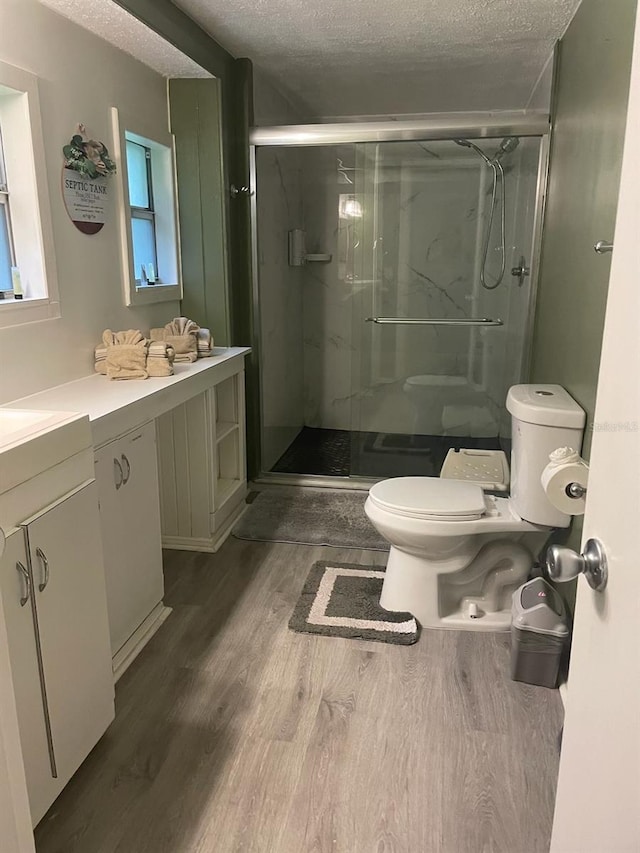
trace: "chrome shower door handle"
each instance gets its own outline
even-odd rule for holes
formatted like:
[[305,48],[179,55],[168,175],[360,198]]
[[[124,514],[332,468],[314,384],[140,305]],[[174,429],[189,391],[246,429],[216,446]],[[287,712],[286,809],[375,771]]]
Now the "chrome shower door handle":
[[480,318],[462,318],[458,319],[444,318],[416,318],[394,317],[367,317],[364,321],[381,325],[422,325],[445,326],[504,326],[502,319]]
[[19,598],[21,608],[24,607],[31,598],[31,581],[29,573],[23,564],[19,560],[16,564],[16,568],[24,581],[25,585],[25,594]]
[[42,582],[38,585],[39,591],[43,592],[48,584],[50,573],[48,560],[43,550],[38,547],[36,549],[36,553],[38,557],[41,562],[43,569],[43,577]]

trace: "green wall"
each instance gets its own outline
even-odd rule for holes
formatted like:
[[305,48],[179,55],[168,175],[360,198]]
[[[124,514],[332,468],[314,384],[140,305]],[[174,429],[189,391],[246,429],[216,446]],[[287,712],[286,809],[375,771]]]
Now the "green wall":
[[[597,255],[592,246],[599,240],[613,240],[620,176],[630,74],[636,0],[583,0],[558,48],[552,111],[552,142],[537,305],[533,342],[531,382],[558,383],[567,389],[588,414],[582,454],[589,458],[611,255]],[[579,551],[582,531],[582,517],[576,517],[570,530],[557,533],[556,541],[563,541]],[[564,585],[562,591],[572,601],[571,589]]]
[[169,81],[170,122],[175,139],[184,298],[182,304],[183,313],[211,329],[215,345],[228,345],[230,341],[230,322],[228,288],[226,236],[226,198],[223,168],[221,125],[220,84],[218,79],[174,79]]
[[[253,123],[252,68],[250,60],[232,56],[196,23],[169,0],[114,0],[121,6],[211,73],[217,80],[172,80],[170,84],[171,127],[176,137],[178,183],[184,288],[183,310],[209,325],[219,345],[251,345],[253,338],[253,314],[251,298],[252,264],[250,219],[250,196],[231,197],[230,186],[249,186],[249,129]],[[254,476],[259,466],[259,402],[256,358],[252,353],[246,360],[247,386],[247,456],[249,477]]]
[[533,344],[531,380],[563,384],[587,412],[588,424],[583,451],[589,454],[611,255],[597,255],[592,248],[596,240],[613,240],[627,106],[636,0],[584,0],[559,45],[552,113],[552,140],[549,181],[543,236],[538,299]]

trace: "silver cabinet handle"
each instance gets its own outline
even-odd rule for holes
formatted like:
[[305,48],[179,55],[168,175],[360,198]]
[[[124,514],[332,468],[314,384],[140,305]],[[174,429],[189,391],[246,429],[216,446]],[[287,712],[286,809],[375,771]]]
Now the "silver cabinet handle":
[[601,240],[596,242],[593,248],[596,253],[600,254],[609,253],[613,251],[613,243]]
[[120,489],[124,482],[124,476],[122,467],[119,460],[115,456],[113,460],[114,464],[114,477],[116,491]]
[[43,566],[43,578],[42,582],[37,586],[42,593],[46,587],[49,581],[49,577],[50,573],[48,560],[43,550],[38,547],[36,549],[36,553]]
[[19,560],[16,564],[16,568],[24,580],[25,586],[25,595],[20,597],[20,604],[23,608],[31,598],[31,581],[29,573],[23,564]]
[[122,453],[121,458],[122,462],[126,465],[126,473],[123,480],[122,485],[126,485],[130,479],[131,471],[131,466],[129,461],[126,455]]

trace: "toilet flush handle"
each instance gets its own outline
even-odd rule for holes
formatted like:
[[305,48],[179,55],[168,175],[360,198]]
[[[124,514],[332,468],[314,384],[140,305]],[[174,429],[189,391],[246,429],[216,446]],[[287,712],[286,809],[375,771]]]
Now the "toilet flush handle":
[[547,572],[550,579],[557,582],[566,582],[584,574],[590,586],[595,590],[601,592],[606,587],[608,575],[607,559],[602,544],[596,539],[589,539],[586,543],[583,553],[579,555],[574,550],[562,546],[554,545],[547,550],[546,559]]

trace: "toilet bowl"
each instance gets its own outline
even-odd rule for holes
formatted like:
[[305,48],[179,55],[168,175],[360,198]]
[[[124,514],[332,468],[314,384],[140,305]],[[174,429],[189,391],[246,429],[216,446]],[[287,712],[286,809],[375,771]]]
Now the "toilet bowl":
[[586,414],[562,387],[555,385],[518,385],[510,389],[506,405],[512,417],[511,497],[503,498],[487,495],[477,483],[426,477],[400,477],[379,482],[371,488],[365,506],[366,515],[391,546],[380,602],[386,610],[412,612],[423,627],[492,631],[509,629],[512,592],[526,580],[535,558],[554,527],[567,527],[571,518],[555,509],[549,502],[539,480],[551,450],[568,445],[580,450]]

